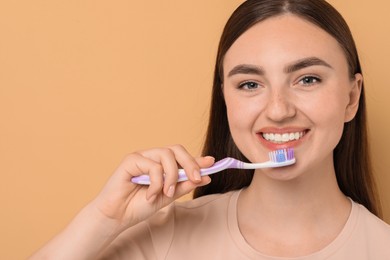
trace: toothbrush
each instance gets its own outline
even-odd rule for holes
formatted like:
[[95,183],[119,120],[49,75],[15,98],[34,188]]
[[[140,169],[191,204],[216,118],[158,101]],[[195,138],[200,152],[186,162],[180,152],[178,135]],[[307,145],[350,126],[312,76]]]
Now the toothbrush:
[[[269,152],[269,161],[264,162],[260,163],[246,163],[230,157],[228,157],[218,161],[208,168],[202,168],[200,171],[201,176],[210,175],[221,171],[227,169],[251,169],[270,168],[281,167],[290,165],[295,164],[296,160],[294,156],[294,152],[292,148],[288,148]],[[141,176],[134,177],[130,180],[134,183],[142,185],[150,185],[150,180],[148,175],[139,175]],[[189,180],[183,169],[179,169],[178,173],[178,182]]]

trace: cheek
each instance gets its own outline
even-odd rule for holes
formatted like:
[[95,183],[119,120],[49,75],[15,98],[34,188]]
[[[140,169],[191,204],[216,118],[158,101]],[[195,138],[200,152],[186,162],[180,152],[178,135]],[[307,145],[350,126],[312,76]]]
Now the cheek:
[[227,113],[229,124],[232,134],[237,131],[246,129],[247,131],[252,126],[258,115],[259,106],[257,106],[255,101],[253,100],[250,101],[245,99],[241,99],[236,97],[232,97],[226,94],[225,98],[227,110]]
[[337,124],[344,121],[345,114],[348,103],[348,94],[345,87],[344,88],[342,82],[332,82],[318,91],[309,95],[302,94],[296,96],[297,103],[297,109],[305,112],[312,119],[316,121],[321,122],[331,127],[333,124]]
[[229,96],[225,96],[227,111],[228,121],[231,134],[234,142],[240,151],[249,159],[251,159],[251,150],[253,153],[253,148],[251,148],[255,142],[254,143],[253,135],[254,125],[256,121],[259,117],[261,107],[258,100],[257,101],[253,99],[251,100],[243,99],[236,97],[229,98]]
[[341,137],[343,131],[344,123],[345,111],[347,102],[343,95],[324,95],[324,97],[327,96],[327,98],[316,99],[316,102],[312,102],[308,101],[302,108],[306,116],[312,121],[317,132],[321,133],[322,142],[326,142],[323,145],[333,148],[337,145]]
[[242,116],[243,114],[239,111],[242,111],[242,106],[241,106],[235,102],[231,102],[227,101],[226,103],[227,109],[227,114],[229,127],[233,138],[236,143],[236,137],[238,133],[242,132],[242,130],[246,128],[246,124],[248,123],[248,120],[246,120],[247,116]]
[[325,116],[320,122],[317,123],[318,127],[324,130],[324,135],[325,141],[329,143],[333,148],[336,146],[340,139],[343,131],[344,124],[343,115],[340,111],[341,110],[335,110]]

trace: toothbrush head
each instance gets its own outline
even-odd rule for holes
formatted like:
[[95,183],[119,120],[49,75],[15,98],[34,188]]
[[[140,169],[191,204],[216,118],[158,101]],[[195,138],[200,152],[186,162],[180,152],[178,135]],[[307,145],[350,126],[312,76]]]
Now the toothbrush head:
[[286,149],[282,149],[274,151],[269,152],[269,157],[270,161],[278,163],[294,160],[295,160],[294,151],[292,148],[288,148]]

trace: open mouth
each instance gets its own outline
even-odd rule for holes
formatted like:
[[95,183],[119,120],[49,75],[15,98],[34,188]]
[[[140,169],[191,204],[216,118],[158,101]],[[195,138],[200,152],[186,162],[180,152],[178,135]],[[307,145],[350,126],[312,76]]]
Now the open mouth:
[[297,132],[281,133],[266,133],[264,132],[260,133],[263,138],[268,141],[277,144],[282,144],[290,142],[299,140],[300,139],[304,136],[306,135],[309,130],[306,130]]

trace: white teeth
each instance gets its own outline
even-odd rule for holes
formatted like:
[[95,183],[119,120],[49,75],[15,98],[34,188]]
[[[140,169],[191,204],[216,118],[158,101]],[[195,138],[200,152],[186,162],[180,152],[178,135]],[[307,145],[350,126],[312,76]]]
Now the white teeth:
[[285,134],[273,133],[264,133],[262,134],[263,138],[269,141],[277,143],[283,143],[295,140],[298,140],[304,136],[305,132],[301,131],[303,132],[283,133]]
[[286,134],[286,133],[282,135],[282,141],[286,142],[290,140],[289,138],[289,134]]

